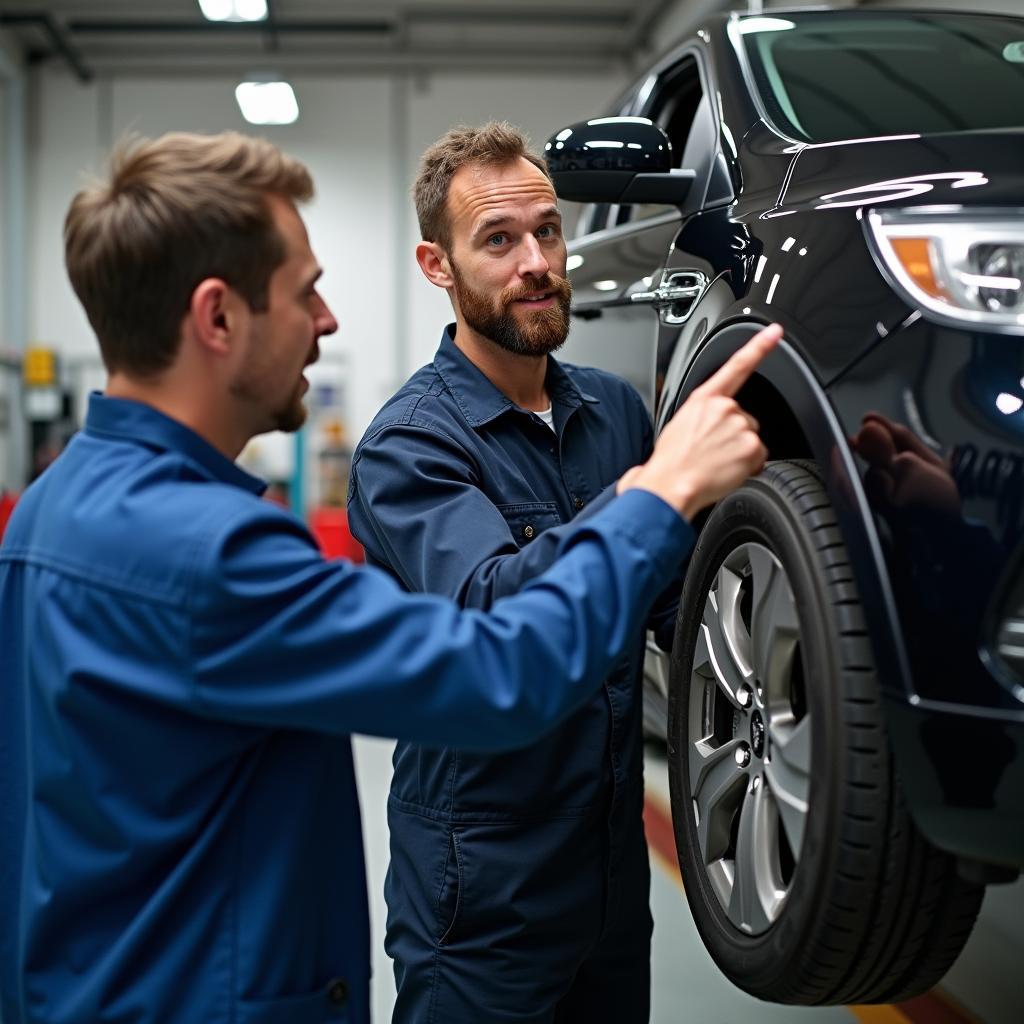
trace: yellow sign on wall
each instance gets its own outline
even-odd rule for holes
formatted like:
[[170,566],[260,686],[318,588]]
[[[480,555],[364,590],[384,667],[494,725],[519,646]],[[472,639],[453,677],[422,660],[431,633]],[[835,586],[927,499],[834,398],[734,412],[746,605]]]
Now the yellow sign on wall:
[[50,387],[56,383],[56,355],[53,349],[37,347],[25,349],[23,356],[23,379],[26,386],[31,387]]

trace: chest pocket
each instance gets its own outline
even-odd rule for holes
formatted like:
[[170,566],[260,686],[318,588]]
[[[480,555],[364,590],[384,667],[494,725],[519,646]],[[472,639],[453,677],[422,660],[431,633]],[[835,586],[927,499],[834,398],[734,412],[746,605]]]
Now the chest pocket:
[[515,541],[520,548],[527,545],[544,531],[558,525],[562,522],[555,502],[535,502],[498,505],[498,510],[504,518]]

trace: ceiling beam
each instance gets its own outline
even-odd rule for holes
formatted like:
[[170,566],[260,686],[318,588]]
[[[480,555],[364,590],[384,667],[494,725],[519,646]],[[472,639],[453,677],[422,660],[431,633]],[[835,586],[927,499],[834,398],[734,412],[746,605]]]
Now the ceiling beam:
[[276,0],[266,0],[267,14],[265,21],[265,41],[266,49],[272,53],[279,51],[280,43],[277,28],[278,27],[276,13]]
[[[441,72],[460,71],[541,72],[559,74],[622,72],[626,67],[621,50],[605,48],[576,51],[524,52],[521,47],[477,52],[449,49],[386,50],[367,52],[366,48],[347,47],[340,49],[296,52],[278,51],[273,58],[273,68],[290,77],[300,77],[304,74],[388,74],[399,71]],[[112,51],[90,51],[90,63],[97,73],[148,76],[169,76],[177,74],[202,75],[212,77],[251,73],[254,61],[252,54],[224,52],[166,56],[127,54]]]
[[[172,20],[76,19],[68,22],[68,30],[79,37],[102,34],[119,35],[163,35],[172,34],[222,36],[257,36],[267,31],[266,22],[219,22]],[[363,19],[300,21],[283,21],[276,19],[272,31],[282,34],[366,34],[389,35],[395,30],[391,21]]]
[[512,10],[490,10],[486,11],[435,7],[409,6],[404,13],[410,22],[429,22],[435,24],[476,24],[483,25],[512,23],[521,25],[535,18],[539,28],[555,25],[590,26],[605,28],[626,29],[634,17],[629,11],[588,11],[584,14],[578,8],[560,7],[549,5],[531,5],[519,4]]
[[11,12],[0,14],[0,26],[15,28],[34,26],[41,28],[51,43],[54,50],[68,65],[81,82],[89,82],[93,77],[93,72],[86,64],[80,54],[68,38],[63,28],[54,16],[47,12]]

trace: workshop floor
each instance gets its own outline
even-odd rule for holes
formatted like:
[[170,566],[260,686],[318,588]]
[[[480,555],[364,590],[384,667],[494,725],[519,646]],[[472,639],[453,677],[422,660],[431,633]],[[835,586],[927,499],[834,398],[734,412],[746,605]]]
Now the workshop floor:
[[[733,986],[718,971],[700,941],[689,912],[672,851],[665,761],[649,748],[646,765],[648,834],[652,865],[651,905],[655,923],[652,960],[652,1024],[844,1024],[907,1024],[1019,1024],[1024,1018],[1024,985],[1021,981],[1021,965],[1024,958],[1024,882],[989,888],[978,924],[967,947],[940,988],[911,1003],[878,1007],[794,1008],[759,1002]],[[385,802],[390,779],[392,742],[357,737],[355,751],[360,787],[371,901],[374,1022],[389,1022],[395,996],[391,965],[383,950],[385,907],[382,890],[388,855]]]

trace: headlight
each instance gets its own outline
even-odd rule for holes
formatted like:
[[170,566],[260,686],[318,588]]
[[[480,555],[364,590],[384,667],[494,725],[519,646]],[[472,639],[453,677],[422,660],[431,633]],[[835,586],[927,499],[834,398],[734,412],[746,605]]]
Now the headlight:
[[898,211],[869,211],[865,217],[876,258],[893,285],[909,303],[920,307],[930,318],[962,327],[965,323],[992,330],[1024,334],[1024,211],[996,211],[990,212],[922,208]]

